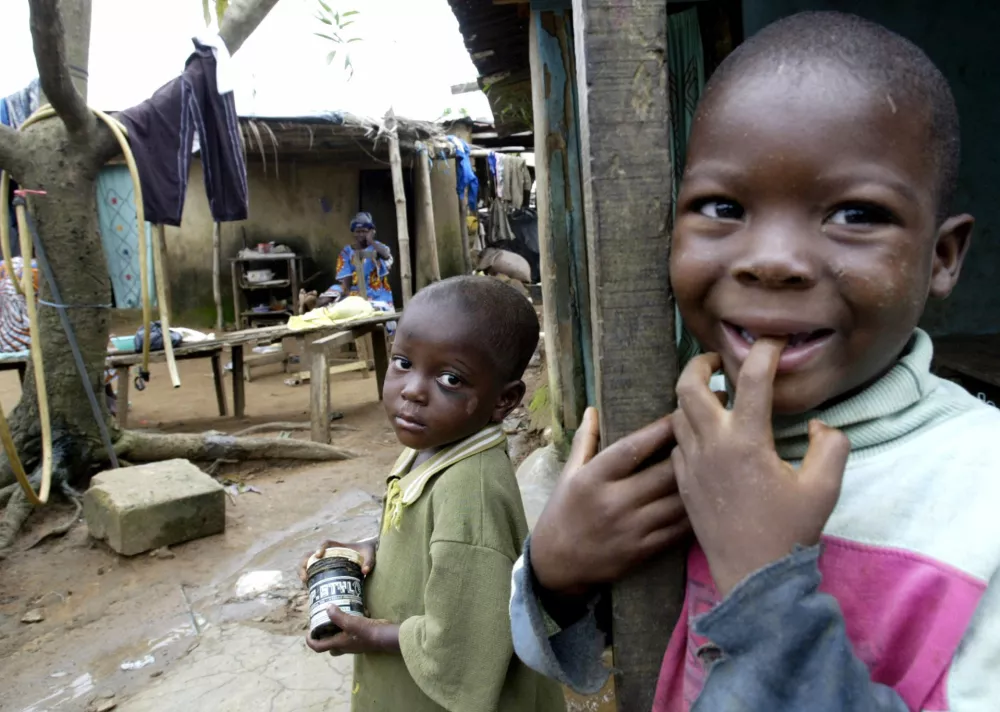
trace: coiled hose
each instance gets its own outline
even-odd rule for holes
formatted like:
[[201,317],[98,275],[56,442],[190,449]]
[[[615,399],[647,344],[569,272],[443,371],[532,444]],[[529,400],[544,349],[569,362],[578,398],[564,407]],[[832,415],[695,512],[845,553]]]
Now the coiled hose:
[[[24,205],[17,205],[16,213],[23,265],[21,285],[14,279],[15,289],[25,297],[30,326],[31,356],[34,369],[42,433],[42,468],[39,492],[36,494],[17,453],[6,417],[0,407],[0,439],[16,478],[32,505],[46,504],[50,493],[53,467],[51,420],[49,412],[31,264],[32,240]],[[125,158],[132,178],[137,217],[144,337],[140,380],[149,380],[149,365],[151,308],[149,293],[148,255],[142,194],[137,167],[126,137],[124,127],[115,119],[100,110],[92,109],[95,115],[106,124],[117,140]],[[7,203],[9,188],[9,175],[4,171],[0,171],[0,250],[7,265],[12,266],[12,256],[9,237],[9,207]],[[168,311],[164,295],[166,287],[157,280],[158,297],[160,302],[162,327],[165,332],[164,345],[169,368],[174,387],[180,386],[170,336]],[[40,108],[21,125],[20,131],[39,121],[57,116],[56,110],[47,105]],[[154,259],[160,256],[154,251]],[[113,452],[108,455],[114,460]]]

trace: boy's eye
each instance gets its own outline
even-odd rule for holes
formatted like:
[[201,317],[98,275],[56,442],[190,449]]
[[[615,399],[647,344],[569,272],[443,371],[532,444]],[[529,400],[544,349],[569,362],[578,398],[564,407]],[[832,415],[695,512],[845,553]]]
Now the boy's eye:
[[707,217],[719,220],[742,220],[745,214],[743,207],[736,202],[731,200],[721,199],[708,199],[698,204],[697,207],[698,212]]
[[454,374],[449,373],[445,373],[438,377],[437,381],[443,386],[447,388],[459,388],[462,384],[462,380]]
[[879,206],[861,204],[842,207],[834,212],[828,219],[831,224],[840,225],[876,225],[895,224],[899,222],[890,211]]
[[411,362],[405,358],[400,356],[392,356],[392,363],[395,367],[405,371],[409,369],[411,365]]

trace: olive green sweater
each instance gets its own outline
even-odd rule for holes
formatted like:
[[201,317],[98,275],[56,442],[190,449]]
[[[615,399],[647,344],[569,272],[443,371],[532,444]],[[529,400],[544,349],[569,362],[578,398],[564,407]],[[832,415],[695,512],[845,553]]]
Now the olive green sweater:
[[375,568],[363,584],[368,616],[400,623],[401,655],[371,654],[357,655],[352,709],[358,712],[489,712],[562,712],[564,705],[561,687],[524,666],[513,652],[508,610],[512,569],[528,530],[522,504],[502,429],[493,426],[451,447],[410,471],[416,452],[405,450],[391,473]]

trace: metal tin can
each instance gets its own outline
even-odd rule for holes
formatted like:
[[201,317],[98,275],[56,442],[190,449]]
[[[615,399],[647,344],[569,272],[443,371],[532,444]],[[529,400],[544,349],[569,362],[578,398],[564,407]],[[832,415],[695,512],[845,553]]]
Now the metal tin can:
[[327,614],[327,609],[332,605],[336,605],[345,613],[358,616],[364,616],[362,563],[363,559],[361,554],[349,548],[328,548],[322,556],[313,555],[307,562],[307,578],[309,594],[310,638],[317,639],[330,637],[341,631],[332,621]]

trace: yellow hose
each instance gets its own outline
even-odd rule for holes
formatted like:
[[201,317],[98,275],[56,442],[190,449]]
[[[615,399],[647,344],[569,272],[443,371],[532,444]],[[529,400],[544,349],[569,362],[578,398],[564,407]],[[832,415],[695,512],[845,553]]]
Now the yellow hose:
[[[26,298],[32,348],[30,352],[33,364],[42,430],[42,476],[39,494],[35,493],[18,455],[5,415],[0,407],[0,441],[7,455],[16,479],[21,485],[29,501],[35,505],[46,504],[50,492],[52,475],[52,437],[36,305],[34,295],[33,272],[31,268],[32,240],[23,206],[16,207],[16,214],[23,265],[21,285],[14,279],[15,289]],[[133,184],[138,229],[144,341],[143,347],[142,374],[148,374],[149,364],[151,308],[149,290],[148,257],[143,200],[138,170],[123,127],[118,121],[100,110],[92,109],[93,113],[106,124],[119,143],[129,169]],[[9,207],[7,200],[9,189],[9,177],[5,171],[0,171],[0,250],[9,269],[13,266],[9,240]],[[20,131],[34,123],[58,115],[50,105],[44,105],[21,125]],[[166,353],[175,388],[178,384],[172,349]],[[164,337],[167,343],[170,338],[168,330]],[[165,304],[161,304],[161,311],[168,309]]]

